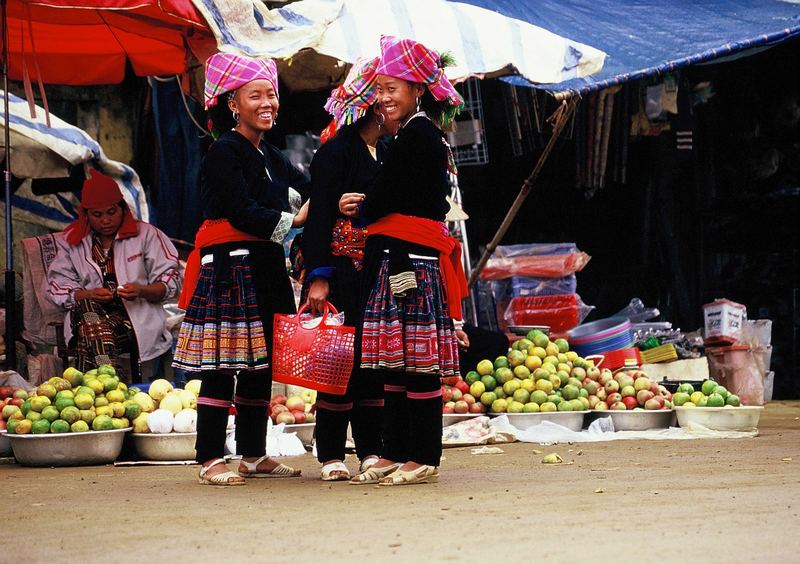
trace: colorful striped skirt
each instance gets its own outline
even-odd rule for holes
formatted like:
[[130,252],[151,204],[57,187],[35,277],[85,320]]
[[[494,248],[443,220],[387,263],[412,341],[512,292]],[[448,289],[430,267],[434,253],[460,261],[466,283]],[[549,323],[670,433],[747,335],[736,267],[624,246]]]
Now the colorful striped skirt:
[[438,260],[410,259],[415,271],[417,286],[404,297],[396,297],[390,292],[389,277],[389,257],[382,259],[378,272],[376,283],[370,292],[364,314],[362,337],[361,367],[371,369],[385,369],[424,373],[434,373],[444,377],[459,375],[458,346],[439,267]]
[[213,263],[205,264],[201,267],[198,283],[180,330],[173,366],[189,371],[259,369],[269,367],[267,344],[264,327],[257,302],[252,272],[246,257],[231,257],[227,275],[219,276]]

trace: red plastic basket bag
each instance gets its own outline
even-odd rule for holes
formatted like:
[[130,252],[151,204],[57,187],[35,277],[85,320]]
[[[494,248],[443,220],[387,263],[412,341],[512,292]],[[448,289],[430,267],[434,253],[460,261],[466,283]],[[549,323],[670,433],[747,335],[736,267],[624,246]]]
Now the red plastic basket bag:
[[323,392],[340,395],[345,394],[354,363],[354,350],[355,328],[338,324],[329,313],[339,314],[333,305],[327,302],[322,317],[312,326],[300,318],[308,306],[304,305],[296,315],[275,314],[274,321],[272,366],[274,380],[281,383],[296,385]]

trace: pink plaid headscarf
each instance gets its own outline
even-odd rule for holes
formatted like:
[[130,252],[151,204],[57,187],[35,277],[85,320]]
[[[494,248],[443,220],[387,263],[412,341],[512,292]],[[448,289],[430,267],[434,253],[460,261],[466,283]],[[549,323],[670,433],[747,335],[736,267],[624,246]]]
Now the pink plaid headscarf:
[[261,79],[269,80],[273,86],[277,95],[278,87],[277,67],[273,59],[265,58],[251,58],[240,55],[219,52],[209,57],[206,63],[204,92],[205,108],[209,109],[217,104],[219,95],[228,92],[233,91],[254,80]]
[[413,82],[426,84],[434,98],[438,101],[446,101],[453,106],[460,106],[465,102],[445,75],[442,65],[440,54],[411,39],[401,39],[394,36],[381,35],[381,55],[376,74],[390,76]]
[[369,107],[377,101],[377,94],[375,86],[377,74],[375,73],[380,58],[376,57],[372,59],[360,58],[356,60],[342,84],[333,90],[324,107],[334,118],[337,129],[354,122],[364,115]]

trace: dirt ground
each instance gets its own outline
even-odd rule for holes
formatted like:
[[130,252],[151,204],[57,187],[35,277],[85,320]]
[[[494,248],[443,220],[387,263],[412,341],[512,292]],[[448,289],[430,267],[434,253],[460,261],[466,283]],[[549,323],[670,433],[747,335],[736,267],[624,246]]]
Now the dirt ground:
[[[252,480],[242,488],[203,487],[196,483],[197,466],[145,467],[28,468],[15,465],[0,465],[0,482],[3,488],[0,562],[244,561],[253,562],[472,562],[573,561],[796,562],[800,553],[800,402],[774,402],[767,407],[760,421],[760,436],[751,440],[633,441],[548,446],[518,443],[502,446],[504,455],[472,455],[469,448],[446,449],[439,484],[397,488],[319,482],[317,465],[310,454],[290,460],[304,471],[302,479]],[[559,453],[569,465],[544,465],[533,449]]]

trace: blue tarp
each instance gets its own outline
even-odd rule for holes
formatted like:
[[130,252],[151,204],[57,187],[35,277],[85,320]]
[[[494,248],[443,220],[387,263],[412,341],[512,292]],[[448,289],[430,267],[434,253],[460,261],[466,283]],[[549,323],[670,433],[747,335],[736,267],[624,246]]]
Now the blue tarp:
[[678,1],[594,0],[459,0],[466,3],[489,9],[537,25],[557,34],[604,51],[608,55],[602,70],[588,78],[579,78],[556,84],[533,85],[520,77],[507,77],[508,82],[554,91],[571,90],[582,93],[598,90],[608,86],[666,72],[682,67],[724,57],[756,47],[774,44],[800,35],[800,3],[792,0],[682,0]]

